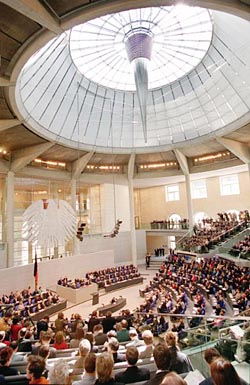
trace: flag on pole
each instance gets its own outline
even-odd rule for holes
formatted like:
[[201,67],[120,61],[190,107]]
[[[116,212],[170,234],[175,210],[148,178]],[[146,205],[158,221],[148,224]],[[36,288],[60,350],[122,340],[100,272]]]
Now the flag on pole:
[[34,268],[34,274],[33,272],[35,283],[35,290],[37,290],[38,282],[38,267],[37,258],[37,254],[35,251],[35,255]]

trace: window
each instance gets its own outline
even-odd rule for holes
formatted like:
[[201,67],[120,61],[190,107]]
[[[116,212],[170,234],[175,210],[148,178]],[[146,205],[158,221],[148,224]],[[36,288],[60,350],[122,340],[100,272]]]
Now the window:
[[195,199],[207,198],[207,194],[206,181],[204,180],[197,180],[191,182],[191,188],[192,198]]
[[176,241],[175,236],[169,236],[168,239],[169,249],[170,247],[173,251],[176,247]]
[[221,194],[222,196],[229,195],[235,195],[240,194],[239,183],[238,179],[238,175],[227,175],[229,176],[224,176],[220,177],[220,188]]
[[178,201],[180,199],[179,192],[179,185],[169,185],[165,187],[166,199],[166,201]]
[[194,219],[194,223],[198,223],[202,222],[202,220],[207,218],[209,217],[207,213],[203,212],[199,212],[195,213],[193,217]]

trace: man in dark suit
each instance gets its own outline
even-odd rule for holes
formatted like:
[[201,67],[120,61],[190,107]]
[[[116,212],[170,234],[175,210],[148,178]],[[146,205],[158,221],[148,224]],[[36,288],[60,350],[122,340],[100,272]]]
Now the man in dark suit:
[[104,333],[106,333],[111,330],[114,329],[114,324],[115,326],[116,321],[114,317],[112,317],[112,315],[111,311],[108,311],[105,318],[102,321],[102,322]]
[[157,370],[155,374],[150,380],[146,382],[146,385],[159,385],[162,381],[166,374],[169,373],[169,369],[171,358],[170,350],[169,349],[165,344],[160,343],[155,346],[153,353],[154,360],[157,368]]
[[103,328],[102,324],[98,323],[100,324],[95,325],[93,329],[94,341],[95,339],[95,345],[99,346],[100,345],[104,345],[104,343],[108,340],[107,335],[107,334],[103,332]]
[[[221,357],[220,353],[216,348],[212,347],[207,349],[206,350],[204,354],[205,361],[206,361],[210,369],[211,364],[215,361],[214,360]],[[213,382],[211,377],[208,377],[199,384],[200,385],[213,385]]]
[[128,368],[124,371],[122,372],[118,372],[115,376],[115,380],[118,382],[127,384],[132,383],[149,380],[150,378],[150,373],[149,369],[145,368],[140,368],[136,366],[137,360],[138,362],[139,353],[137,348],[135,347],[128,347],[126,351],[126,360],[128,364]]

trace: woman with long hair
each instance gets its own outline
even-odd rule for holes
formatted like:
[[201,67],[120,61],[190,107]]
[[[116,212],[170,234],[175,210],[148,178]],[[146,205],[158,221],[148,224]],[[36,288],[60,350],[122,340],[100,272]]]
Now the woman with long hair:
[[223,358],[219,358],[215,360],[214,360],[211,365],[210,367],[211,375],[214,385],[243,385],[243,384],[235,369],[231,363],[231,362],[226,360]]

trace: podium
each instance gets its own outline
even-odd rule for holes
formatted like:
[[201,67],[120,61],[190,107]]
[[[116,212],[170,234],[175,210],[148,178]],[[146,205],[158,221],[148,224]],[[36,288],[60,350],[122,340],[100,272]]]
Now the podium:
[[92,297],[92,305],[95,305],[99,303],[99,293],[97,292],[93,292],[95,293],[91,293]]

